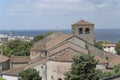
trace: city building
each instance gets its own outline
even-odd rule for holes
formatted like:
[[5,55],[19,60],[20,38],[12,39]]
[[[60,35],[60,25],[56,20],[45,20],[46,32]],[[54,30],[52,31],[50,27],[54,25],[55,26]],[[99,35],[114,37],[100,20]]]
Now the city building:
[[0,45],[2,45],[8,42],[8,36],[6,35],[2,35],[1,33],[0,38]]

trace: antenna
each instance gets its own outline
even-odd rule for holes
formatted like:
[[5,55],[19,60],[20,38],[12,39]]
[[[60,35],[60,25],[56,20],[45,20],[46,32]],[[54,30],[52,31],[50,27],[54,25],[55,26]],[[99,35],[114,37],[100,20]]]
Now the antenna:
[[57,26],[57,32],[61,31],[60,30],[59,26]]

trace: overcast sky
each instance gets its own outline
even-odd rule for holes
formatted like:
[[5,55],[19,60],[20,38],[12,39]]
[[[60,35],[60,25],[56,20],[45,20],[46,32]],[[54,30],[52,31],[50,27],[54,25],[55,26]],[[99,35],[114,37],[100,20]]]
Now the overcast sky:
[[0,0],[0,30],[16,30],[22,29],[20,30],[28,29],[32,29],[36,30],[41,29],[57,29],[58,26],[60,30],[61,29],[71,29],[71,24],[72,24],[80,20],[81,19],[85,19],[83,20],[89,21],[95,24],[95,28],[97,29],[106,28],[120,28],[120,0]]

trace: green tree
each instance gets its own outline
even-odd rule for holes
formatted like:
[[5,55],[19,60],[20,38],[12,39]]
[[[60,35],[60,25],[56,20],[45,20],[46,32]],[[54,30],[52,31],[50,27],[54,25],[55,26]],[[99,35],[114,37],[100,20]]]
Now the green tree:
[[5,79],[0,77],[0,80],[7,80]]
[[113,74],[114,76],[114,72],[110,71],[112,72],[108,71],[99,71],[99,76],[101,79],[112,76]]
[[25,70],[23,72],[19,73],[19,80],[41,80],[43,79],[39,76],[39,72],[35,69],[29,69]]
[[120,64],[116,65],[114,68],[114,72],[116,73],[120,73]]
[[118,55],[120,55],[120,42],[119,40],[116,44],[116,45],[115,49]]
[[29,55],[31,47],[32,47],[32,44],[29,42],[23,42],[19,40],[14,40],[12,41],[11,41],[1,47],[1,48],[3,51],[4,55],[10,57],[12,55],[21,56],[25,55]]
[[74,58],[73,59],[73,65],[72,63],[70,71],[65,74],[66,78],[65,76],[65,80],[99,80],[99,72],[100,71],[96,70],[97,61],[96,61],[92,58],[94,58],[94,56],[88,55],[84,55],[80,56],[81,55],[77,56]]
[[30,42],[34,43],[44,38],[44,35],[38,35],[36,36],[35,36],[33,40]]
[[96,47],[102,50],[103,48],[102,49],[102,44],[107,44],[111,42],[107,41],[97,41],[99,42],[95,42],[95,47]]

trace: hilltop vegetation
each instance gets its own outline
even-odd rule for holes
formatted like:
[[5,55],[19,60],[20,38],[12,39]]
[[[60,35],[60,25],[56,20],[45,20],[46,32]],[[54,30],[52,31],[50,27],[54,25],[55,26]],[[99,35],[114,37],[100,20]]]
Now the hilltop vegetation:
[[33,44],[47,36],[51,34],[52,34],[52,32],[48,32],[48,33],[42,35],[38,35],[35,37],[34,38],[32,41],[28,42],[26,42],[18,40],[9,41],[9,42],[1,46],[0,47],[2,50],[4,55],[8,57],[11,57],[12,55],[19,56],[28,56],[30,53],[30,49],[32,48]]
[[29,55],[30,51],[30,49],[32,46],[33,45],[29,42],[23,42],[19,40],[14,40],[12,41],[11,41],[1,47],[3,51],[3,54],[6,56],[11,57],[12,55],[21,56]]

